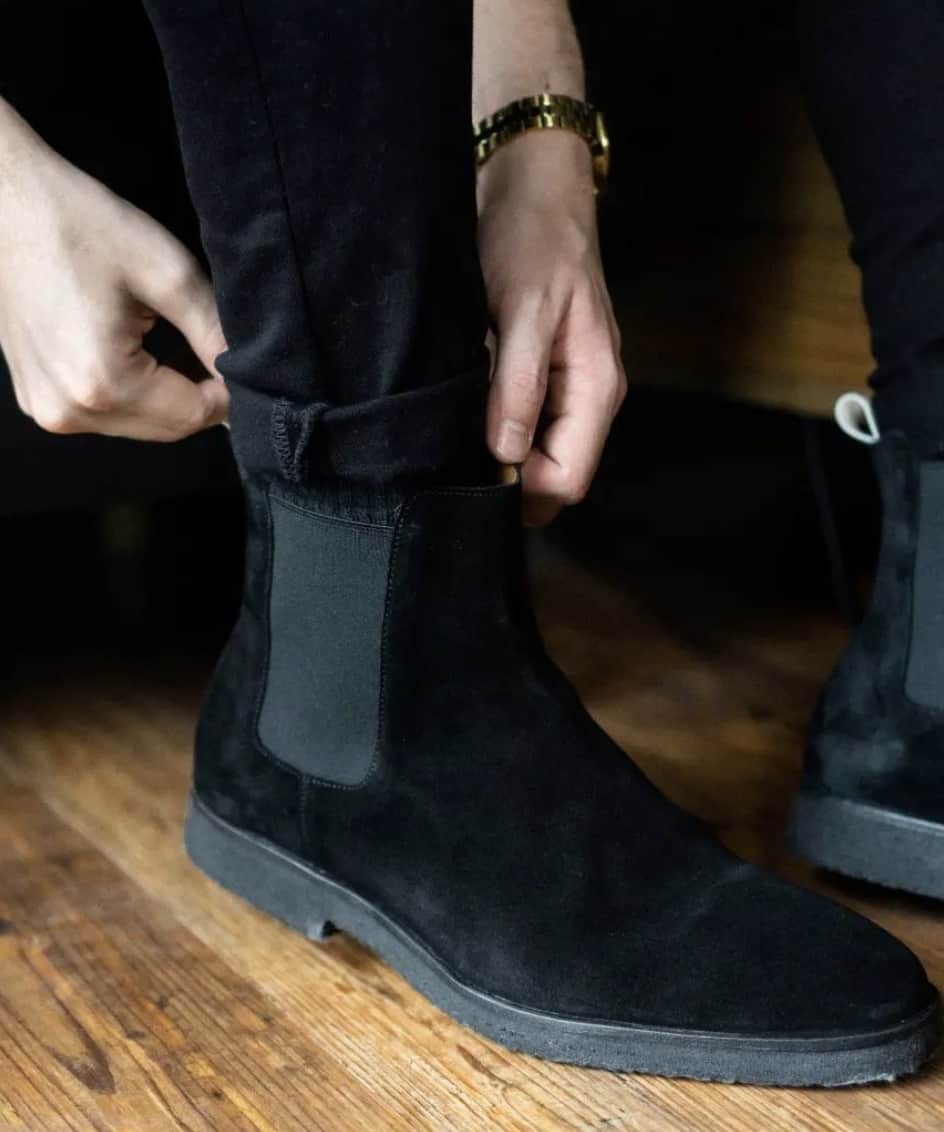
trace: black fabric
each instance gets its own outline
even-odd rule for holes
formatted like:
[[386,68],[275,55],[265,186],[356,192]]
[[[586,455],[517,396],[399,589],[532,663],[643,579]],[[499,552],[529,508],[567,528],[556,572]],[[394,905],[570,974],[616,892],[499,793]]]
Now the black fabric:
[[[870,0],[799,0],[797,6],[799,55],[814,124],[840,191],[853,236],[853,254],[862,271],[863,292],[877,365],[872,381],[877,391],[921,381],[923,373],[934,372],[939,389],[944,366],[944,5],[938,0]],[[935,415],[941,422],[940,393]]]
[[[233,441],[243,467],[301,481],[332,471],[367,480],[392,480],[405,475],[479,472],[483,457],[487,311],[477,255],[473,157],[469,137],[471,114],[471,2],[359,0],[356,4],[313,3],[309,0],[145,0],[164,58],[190,188],[214,278],[228,348],[218,365],[234,392]],[[448,384],[468,377],[459,394]]]
[[944,712],[913,702],[904,691],[911,645],[916,553],[919,528],[920,462],[900,433],[890,433],[875,448],[875,464],[882,491],[883,518],[881,553],[868,611],[825,688],[812,723],[805,772],[806,786],[935,821],[944,821]]
[[873,396],[872,403],[880,433],[898,432],[906,438],[910,449],[918,457],[932,457],[944,453],[944,359],[936,363],[928,362],[910,372],[907,380],[886,382]]
[[490,463],[483,446],[487,376],[481,369],[444,380],[441,384],[341,407],[289,401],[233,385],[230,415],[234,447],[241,466],[256,473],[274,472],[291,482],[304,483],[327,475],[375,484],[448,478],[482,480]]
[[[296,851],[301,826],[304,856],[378,905],[431,949],[462,981],[535,1008],[579,1016],[717,1031],[815,1033],[890,1025],[925,1005],[929,992],[921,967],[904,947],[856,915],[735,859],[695,821],[668,803],[595,724],[543,649],[527,599],[520,531],[520,490],[516,487],[424,491],[408,497],[397,512],[382,652],[382,704],[378,761],[360,788],[340,790],[308,780],[294,792],[294,822],[284,808],[293,795],[255,741],[246,713],[233,708],[257,695],[263,664],[246,647],[263,648],[258,618],[268,586],[264,571],[250,571],[244,630],[237,630],[234,661],[222,661],[201,724],[197,756],[197,793],[222,816]],[[256,513],[264,486],[250,488]],[[307,648],[296,663],[309,664]]]
[[[485,303],[475,255],[475,216],[468,142],[471,4],[410,0],[403,4],[244,0],[146,0],[172,84],[177,125],[232,349],[222,366],[234,389],[235,438],[243,464],[285,474],[270,435],[273,401],[283,398],[304,417],[310,405],[323,409],[312,459],[311,473],[395,479],[425,464],[441,480],[447,452],[472,454],[479,439],[464,405],[425,395],[458,375],[484,371]],[[853,233],[878,364],[874,383],[884,391],[931,376],[934,389],[944,366],[942,214],[944,210],[944,11],[938,0],[799,0],[796,44],[814,123],[842,195]],[[106,0],[92,7],[74,0],[42,5],[13,0],[5,5],[0,57],[3,92],[66,155],[193,241],[173,145],[157,59],[138,5]],[[722,85],[744,86],[739,62],[766,54],[742,49],[778,23],[776,5],[738,4],[711,13],[685,0],[647,11],[642,21],[614,1],[576,6],[586,25],[591,68],[602,82],[627,46],[610,47],[613,26],[634,31],[633,106],[625,105],[625,75],[604,85],[615,132],[672,116],[691,119],[698,82],[666,82],[664,61],[682,51],[686,71]],[[395,427],[385,420],[394,394],[415,391],[423,405]],[[921,395],[911,418],[921,424],[943,399]],[[430,438],[454,434],[459,440],[427,451]],[[263,398],[262,411],[245,408],[243,392]],[[366,401],[377,402],[369,420],[356,421]],[[120,60],[104,48],[116,41],[124,47]],[[367,467],[357,463],[369,442],[373,448]]]
[[347,786],[363,780],[374,758],[378,730],[381,640],[393,526],[366,523],[307,509],[277,496],[269,496],[274,551],[269,596],[269,639],[264,692],[258,724],[259,741],[275,758],[308,775]]

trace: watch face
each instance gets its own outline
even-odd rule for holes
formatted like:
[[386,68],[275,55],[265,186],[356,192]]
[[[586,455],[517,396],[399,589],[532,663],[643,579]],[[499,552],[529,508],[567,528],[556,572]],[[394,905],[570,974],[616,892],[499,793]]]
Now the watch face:
[[597,111],[595,115],[595,129],[596,137],[594,149],[594,167],[599,181],[605,183],[610,171],[610,162],[611,148],[604,118],[602,112]]

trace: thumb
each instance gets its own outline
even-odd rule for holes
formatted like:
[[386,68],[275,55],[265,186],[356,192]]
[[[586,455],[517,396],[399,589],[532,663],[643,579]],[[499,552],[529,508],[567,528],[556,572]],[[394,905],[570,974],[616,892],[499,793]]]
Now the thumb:
[[177,439],[224,422],[228,414],[228,393],[222,381],[206,380],[194,382],[166,366],[155,365],[148,380],[142,384],[133,408],[137,419],[149,422],[154,427],[157,439]]

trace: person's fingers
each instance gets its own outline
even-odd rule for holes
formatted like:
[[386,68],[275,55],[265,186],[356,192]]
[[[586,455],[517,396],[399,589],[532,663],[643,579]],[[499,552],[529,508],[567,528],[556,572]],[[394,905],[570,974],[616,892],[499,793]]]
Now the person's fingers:
[[223,422],[228,414],[229,397],[223,381],[212,378],[197,382],[160,363],[137,342],[122,344],[112,339],[105,348],[97,338],[84,343],[78,341],[67,364],[53,363],[35,356],[30,360],[28,380],[16,383],[29,388],[29,401],[22,407],[44,430],[60,434],[89,433],[162,441],[175,440]]
[[499,461],[509,464],[517,464],[525,460],[532,445],[546,391],[549,359],[558,319],[547,308],[547,304],[522,304],[499,321],[496,359],[489,397],[487,420],[487,438],[490,449]]
[[226,388],[222,381],[211,378],[195,382],[167,366],[160,365],[151,359],[146,378],[136,378],[137,392],[124,407],[124,411],[108,422],[107,429],[114,434],[132,436],[140,439],[164,441],[176,440],[225,422],[228,416],[229,400]]
[[175,441],[225,421],[228,413],[228,395],[223,382],[213,379],[195,382],[169,367],[160,365],[142,351],[138,372],[126,374],[114,387],[121,390],[120,399],[110,400],[101,394],[96,397],[66,396],[57,387],[49,386],[33,402],[30,415],[46,431],[62,434],[93,433],[151,441]]
[[551,371],[542,429],[537,446],[523,469],[523,488],[534,498],[530,516],[538,516],[535,522],[553,514],[553,504],[568,506],[581,502],[589,489],[598,466],[613,419],[624,399],[627,383],[620,356],[619,334],[605,290],[590,288],[574,295],[555,352],[560,355]]
[[154,236],[159,247],[137,270],[129,283],[134,296],[179,329],[207,371],[217,379],[216,358],[226,350],[226,344],[212,287],[197,261],[176,239],[160,229]]
[[566,506],[580,502],[588,490],[599,462],[611,420],[610,407],[602,401],[584,398],[562,415],[547,422],[541,436],[539,448],[523,468],[523,490],[538,497],[549,497]]

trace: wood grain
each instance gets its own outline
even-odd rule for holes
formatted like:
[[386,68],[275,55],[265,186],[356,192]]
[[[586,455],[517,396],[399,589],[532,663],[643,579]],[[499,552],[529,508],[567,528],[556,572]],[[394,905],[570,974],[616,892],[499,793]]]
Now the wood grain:
[[[622,1076],[558,1066],[510,1053],[449,1021],[362,947],[343,937],[314,946],[217,888],[188,864],[179,842],[198,695],[212,656],[97,659],[92,641],[87,654],[21,666],[0,707],[0,1128],[31,1131],[100,1130],[442,1130],[776,1130],[828,1132],[939,1129],[944,1121],[944,1065],[896,1087],[794,1092]],[[755,608],[692,626],[563,559],[551,559],[542,573],[541,606],[551,645],[596,713],[668,792],[712,821],[733,845],[863,910],[910,941],[939,982],[944,981],[944,923],[938,906],[858,886],[833,884],[780,857],[778,837],[796,773],[807,712],[844,635],[842,626],[806,611]]]

